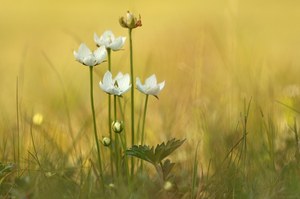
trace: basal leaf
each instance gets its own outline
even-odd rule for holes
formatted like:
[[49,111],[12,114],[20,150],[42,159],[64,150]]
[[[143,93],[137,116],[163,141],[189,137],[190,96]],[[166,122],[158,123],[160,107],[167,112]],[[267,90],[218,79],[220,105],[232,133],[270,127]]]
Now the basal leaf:
[[157,145],[157,147],[155,149],[155,154],[156,162],[160,162],[174,151],[182,145],[185,140],[177,140],[174,138],[170,140],[165,144],[164,142],[161,144]]
[[138,145],[135,145],[131,148],[126,150],[125,153],[127,155],[136,157],[149,162],[153,164],[155,164],[155,157],[153,147],[149,148],[151,147],[145,145],[141,146],[143,145],[136,146]]

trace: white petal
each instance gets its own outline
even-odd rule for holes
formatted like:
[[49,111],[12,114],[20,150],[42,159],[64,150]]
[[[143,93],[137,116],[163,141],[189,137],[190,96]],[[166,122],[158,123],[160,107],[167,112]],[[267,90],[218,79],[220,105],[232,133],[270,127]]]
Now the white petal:
[[156,96],[160,91],[160,89],[158,85],[154,87],[149,89],[149,91],[148,89],[146,93],[149,95],[153,95]]
[[111,43],[114,39],[114,35],[113,35],[112,31],[108,30],[109,31],[105,31],[101,36],[99,40],[99,45],[103,45],[107,48]]
[[108,37],[114,40],[115,37],[114,36],[113,32],[110,30],[106,30],[102,35],[103,38],[108,38]]
[[156,86],[157,84],[157,82],[155,74],[152,75],[146,79],[145,84],[146,86],[151,88]]
[[89,55],[89,56],[84,57],[82,61],[83,64],[87,66],[93,66],[97,65],[97,61],[95,57],[93,55]]
[[123,95],[125,93],[131,88],[131,84],[129,85],[127,85],[129,86],[125,89],[121,91],[120,91],[119,95]]
[[117,81],[119,79],[124,77],[122,76],[124,76],[122,72],[118,72],[118,73],[114,79],[113,80],[113,81]]
[[100,47],[94,51],[94,55],[97,61],[97,64],[99,64],[103,62],[107,56],[107,52],[105,46],[102,46]]
[[108,71],[104,74],[103,79],[103,84],[106,85],[112,85],[113,84],[112,75],[110,71]]
[[143,93],[146,94],[145,92],[145,88],[144,87],[141,83],[140,79],[137,77],[136,80],[136,85],[138,90]]
[[94,33],[94,42],[99,46],[101,46],[100,39],[96,33]]
[[119,87],[121,91],[126,90],[128,89],[130,82],[130,78],[129,74],[125,74],[122,78],[117,79],[118,87]]
[[91,54],[92,54],[91,50],[85,45],[87,44],[82,43],[79,48],[77,54],[78,52],[78,58],[79,56],[81,60],[83,57],[86,57],[90,55]]
[[76,60],[79,61],[78,53],[75,51],[73,51],[73,54]]
[[104,91],[108,93],[110,93],[112,89],[113,85],[112,74],[108,71],[104,74],[102,82],[99,83],[100,88]]
[[126,37],[119,37],[115,39],[108,47],[112,49],[114,51],[120,50],[124,45],[125,43]]
[[158,84],[160,91],[164,88],[165,84],[165,81],[162,82]]

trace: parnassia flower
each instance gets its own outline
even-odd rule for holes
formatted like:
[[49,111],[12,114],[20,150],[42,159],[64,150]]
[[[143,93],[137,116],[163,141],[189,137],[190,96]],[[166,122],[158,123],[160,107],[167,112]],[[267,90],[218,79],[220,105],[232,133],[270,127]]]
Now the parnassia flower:
[[107,71],[104,75],[102,83],[100,80],[99,87],[105,92],[109,94],[114,95],[120,96],[126,92],[131,88],[130,79],[130,78],[129,74],[127,74],[123,75],[120,71],[117,75],[113,80],[112,75],[110,71]]
[[108,30],[109,31],[105,31],[100,37],[100,39],[96,33],[94,33],[94,40],[98,47],[101,46],[105,46],[105,48],[110,49],[114,51],[120,50],[124,45],[125,43],[126,37],[119,37],[115,38],[114,33],[113,35],[112,31]]
[[157,96],[159,92],[163,89],[165,85],[165,81],[161,82],[162,83],[157,84],[156,76],[153,74],[145,80],[145,84],[143,85],[142,85],[140,80],[137,76],[136,81],[136,85],[138,90],[143,93],[147,95],[152,95],[158,98]]
[[126,16],[120,17],[119,20],[120,25],[124,28],[132,29],[142,26],[141,17],[139,14],[139,18],[135,17],[131,12],[127,11]]
[[105,47],[103,46],[98,48],[93,52],[83,43],[82,43],[79,48],[77,53],[75,50],[73,53],[76,60],[84,65],[89,66],[95,66],[103,62],[105,59],[107,55],[107,52]]

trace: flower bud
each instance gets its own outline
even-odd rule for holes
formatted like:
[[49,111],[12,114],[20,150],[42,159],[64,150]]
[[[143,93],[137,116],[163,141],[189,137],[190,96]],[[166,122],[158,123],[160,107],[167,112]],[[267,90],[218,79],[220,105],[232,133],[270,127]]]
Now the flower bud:
[[108,188],[114,189],[115,187],[116,186],[112,183],[111,182],[108,186],[110,187]]
[[107,147],[108,145],[109,147],[111,143],[111,139],[108,137],[103,137],[102,142],[103,145]]
[[169,191],[171,191],[173,187],[173,183],[169,181],[167,181],[165,182],[163,188],[164,186],[164,190]]
[[141,17],[139,14],[139,18],[135,17],[131,12],[127,11],[126,16],[120,17],[119,20],[120,25],[125,28],[132,29],[142,26]]
[[117,121],[119,120],[115,121],[112,123],[112,130],[116,133],[121,133],[124,127],[123,125],[123,121]]

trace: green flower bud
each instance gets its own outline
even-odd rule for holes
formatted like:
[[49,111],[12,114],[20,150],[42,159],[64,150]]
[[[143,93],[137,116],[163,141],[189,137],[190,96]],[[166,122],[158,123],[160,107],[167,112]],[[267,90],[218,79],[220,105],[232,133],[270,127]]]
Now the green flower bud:
[[108,137],[103,137],[102,142],[103,145],[107,147],[108,145],[109,147],[111,143],[111,139]]
[[120,17],[119,20],[120,25],[124,28],[132,29],[142,26],[141,17],[139,14],[139,18],[135,17],[131,12],[127,11],[126,16]]
[[122,132],[124,127],[123,122],[124,121],[117,121],[119,120],[115,121],[112,123],[112,130],[116,133],[121,133]]

